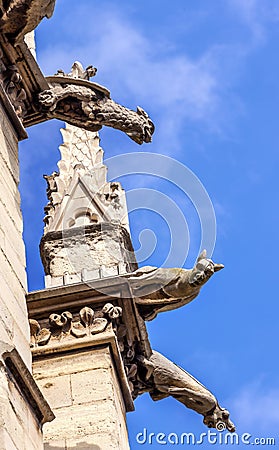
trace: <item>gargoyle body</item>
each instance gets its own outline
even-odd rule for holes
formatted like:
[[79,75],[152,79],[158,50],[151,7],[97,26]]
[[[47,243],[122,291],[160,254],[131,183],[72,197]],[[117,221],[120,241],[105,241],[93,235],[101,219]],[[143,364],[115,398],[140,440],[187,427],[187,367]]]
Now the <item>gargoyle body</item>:
[[[63,71],[59,71],[56,76],[46,78],[49,84],[49,89],[41,92],[38,96],[38,106],[47,119],[57,118],[75,126],[82,127],[90,131],[98,131],[104,126],[112,127],[124,132],[133,140],[139,144],[146,142],[151,142],[152,135],[154,131],[154,126],[147,114],[142,108],[138,107],[136,112],[118,104],[110,98],[110,92],[104,87],[96,83],[87,81],[85,74],[82,79],[72,75],[63,75]],[[77,74],[82,73],[82,68],[78,67],[72,72]],[[95,75],[95,69],[90,66],[86,69],[92,74]]]
[[220,407],[216,398],[210,391],[191,375],[158,352],[154,351],[148,359],[142,356],[137,356],[138,364],[138,376],[141,383],[142,392],[148,391],[153,400],[159,400],[171,396],[189,408],[204,416],[204,424],[211,428],[216,428],[220,431],[226,429],[231,432],[235,431],[235,427],[229,417],[229,412],[225,409]]
[[128,278],[134,295],[140,315],[146,320],[151,320],[155,318],[159,312],[173,310],[191,302],[198,295],[201,288],[217,270],[221,270],[224,266],[220,264],[216,264],[211,260],[206,258],[206,251],[203,251],[198,258],[195,267],[189,270],[180,268],[169,268],[143,267],[132,273],[124,276]]
[[[52,16],[54,9],[56,0],[11,0],[8,2],[4,2],[4,0],[0,0],[0,8],[2,11],[0,22],[0,29],[2,33],[6,34],[16,43],[23,39],[24,35],[36,28],[44,17],[50,18]],[[8,4],[8,7],[3,5]]]

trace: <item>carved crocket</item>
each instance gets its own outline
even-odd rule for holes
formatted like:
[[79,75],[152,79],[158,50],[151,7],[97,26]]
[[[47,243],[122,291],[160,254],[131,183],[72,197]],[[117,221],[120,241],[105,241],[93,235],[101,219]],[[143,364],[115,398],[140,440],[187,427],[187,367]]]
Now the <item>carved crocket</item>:
[[190,302],[198,295],[201,288],[209,279],[214,273],[225,267],[221,264],[216,264],[210,259],[206,259],[206,251],[204,250],[198,258],[194,268],[189,270],[180,268],[159,268],[148,266],[140,268],[136,271],[124,276],[128,279],[134,295],[140,315],[146,320],[151,320],[155,318],[159,312],[172,310],[180,307]]
[[75,62],[71,74],[66,74],[60,70],[55,76],[45,78],[49,84],[49,89],[42,92],[38,95],[38,106],[47,119],[57,118],[75,126],[81,127],[90,131],[98,131],[104,126],[112,127],[124,132],[133,140],[139,144],[146,142],[151,142],[154,126],[148,115],[142,108],[138,107],[137,111],[133,111],[113,101],[110,97],[110,92],[104,87],[96,83],[88,81],[88,78],[96,73],[96,69],[90,66],[84,71],[80,63]]
[[154,351],[148,359],[142,356],[137,356],[138,366],[137,374],[138,382],[140,389],[139,393],[148,392],[153,400],[159,400],[171,396],[189,408],[204,416],[204,424],[211,428],[216,428],[220,431],[226,429],[231,432],[235,432],[235,427],[229,416],[229,412],[225,409],[220,407],[216,398],[210,391],[191,375],[158,352]]

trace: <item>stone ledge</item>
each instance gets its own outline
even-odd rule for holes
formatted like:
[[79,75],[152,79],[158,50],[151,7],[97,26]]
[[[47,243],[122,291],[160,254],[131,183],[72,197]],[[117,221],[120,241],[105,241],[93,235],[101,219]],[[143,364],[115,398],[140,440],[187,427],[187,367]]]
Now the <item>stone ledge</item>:
[[88,299],[94,303],[106,301],[107,302],[115,298],[132,299],[132,294],[128,282],[124,279],[120,277],[105,277],[107,278],[98,279],[86,282],[87,283],[81,282],[73,284],[49,288],[28,293],[26,299],[30,318],[36,318],[53,312],[59,305],[59,309],[83,306],[85,301],[88,303]]
[[8,375],[17,386],[34,413],[35,416],[40,425],[53,420],[55,416],[47,402],[43,396],[32,376],[16,349],[14,348],[10,351],[5,351],[2,355],[6,370]]

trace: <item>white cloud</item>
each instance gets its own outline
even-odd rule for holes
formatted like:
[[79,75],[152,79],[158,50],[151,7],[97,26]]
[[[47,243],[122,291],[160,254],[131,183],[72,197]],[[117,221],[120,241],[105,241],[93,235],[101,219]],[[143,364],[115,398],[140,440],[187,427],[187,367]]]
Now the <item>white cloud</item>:
[[277,22],[279,18],[279,7],[278,2],[274,2],[269,0],[263,2],[262,0],[228,0],[228,4],[232,9],[237,14],[239,18],[250,30],[255,44],[262,43],[266,38],[266,34],[268,30],[268,23],[273,22]]
[[271,433],[278,429],[279,425],[279,386],[273,387],[266,387],[266,383],[262,381],[258,381],[244,388],[235,399],[229,402],[234,410],[234,419],[241,429],[250,432],[267,432]]
[[[182,51],[176,51],[172,42],[165,51],[161,42],[146,37],[138,25],[114,10],[105,12],[95,10],[94,27],[90,26],[92,19],[89,14],[81,21],[76,21],[74,33],[71,37],[71,45],[69,45],[68,36],[69,31],[65,30],[62,38],[55,49],[47,44],[39,53],[39,61],[45,73],[54,73],[58,68],[69,69],[74,60],[79,59],[86,64],[92,63],[100,69],[95,80],[110,87],[113,98],[131,107],[139,104],[149,111],[156,122],[157,128],[158,143],[172,143],[171,153],[174,154],[174,146],[181,145],[177,136],[187,121],[195,121],[196,124],[200,123],[212,130],[219,132],[223,127],[227,115],[233,114],[232,110],[236,109],[238,114],[240,110],[238,103],[228,87],[238,64],[239,59],[242,55],[242,49],[236,45],[212,46],[195,59]],[[64,17],[65,23],[70,22],[76,13],[74,8],[69,17]],[[82,36],[84,45],[79,45]],[[95,50],[92,58],[92,49]]]

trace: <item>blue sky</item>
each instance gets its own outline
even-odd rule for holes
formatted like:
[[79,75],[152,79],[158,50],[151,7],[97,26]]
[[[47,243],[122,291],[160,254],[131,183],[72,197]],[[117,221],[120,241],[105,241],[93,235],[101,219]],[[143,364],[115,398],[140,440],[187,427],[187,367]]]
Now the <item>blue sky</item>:
[[[188,0],[131,2],[127,0],[94,2],[87,0],[58,0],[53,19],[43,21],[37,31],[37,51],[39,64],[45,75],[51,75],[61,68],[67,72],[76,59],[86,65],[92,64],[98,68],[96,81],[108,87],[116,101],[134,109],[139,104],[150,114],[156,126],[153,142],[140,147],[119,131],[104,129],[100,133],[106,158],[133,152],[149,152],[173,157],[195,174],[206,190],[214,207],[217,224],[217,236],[213,259],[225,265],[225,269],[212,278],[195,301],[179,310],[160,314],[148,327],[152,346],[189,371],[215,393],[221,405],[228,408],[240,434],[246,432],[255,437],[279,437],[278,327],[277,280],[276,252],[278,248],[278,195],[277,176],[279,157],[279,59],[279,7],[278,2],[270,0]],[[145,228],[153,231],[142,235],[142,242],[149,249],[157,241],[154,252],[140,264],[164,265],[173,240],[184,245],[187,238],[185,224],[173,218],[173,214],[183,215],[189,229],[189,252],[183,267],[192,267],[199,250],[201,238],[197,209],[180,187],[156,176],[133,174],[119,179],[126,190],[153,189],[154,211],[137,209],[130,216],[133,241],[136,249],[140,247],[139,234]],[[46,203],[45,184],[42,175],[56,170],[59,152],[61,122],[53,121],[28,129],[29,139],[20,144],[21,190],[29,290],[43,289],[43,274],[38,248],[43,228],[43,208]],[[149,432],[177,433],[206,431],[201,417],[172,399],[153,403],[147,394],[136,400],[136,412],[127,414],[131,449],[149,448],[136,442],[136,434],[147,428]],[[170,166],[163,160],[157,170],[171,177]],[[171,261],[173,266],[182,264],[175,249]],[[156,201],[159,192],[168,197]],[[178,206],[175,212],[170,208],[173,203]],[[210,444],[202,444],[201,448],[212,448]],[[153,443],[152,448],[162,448],[159,444]],[[248,448],[243,443],[236,448]],[[164,447],[180,447],[169,444]]]

